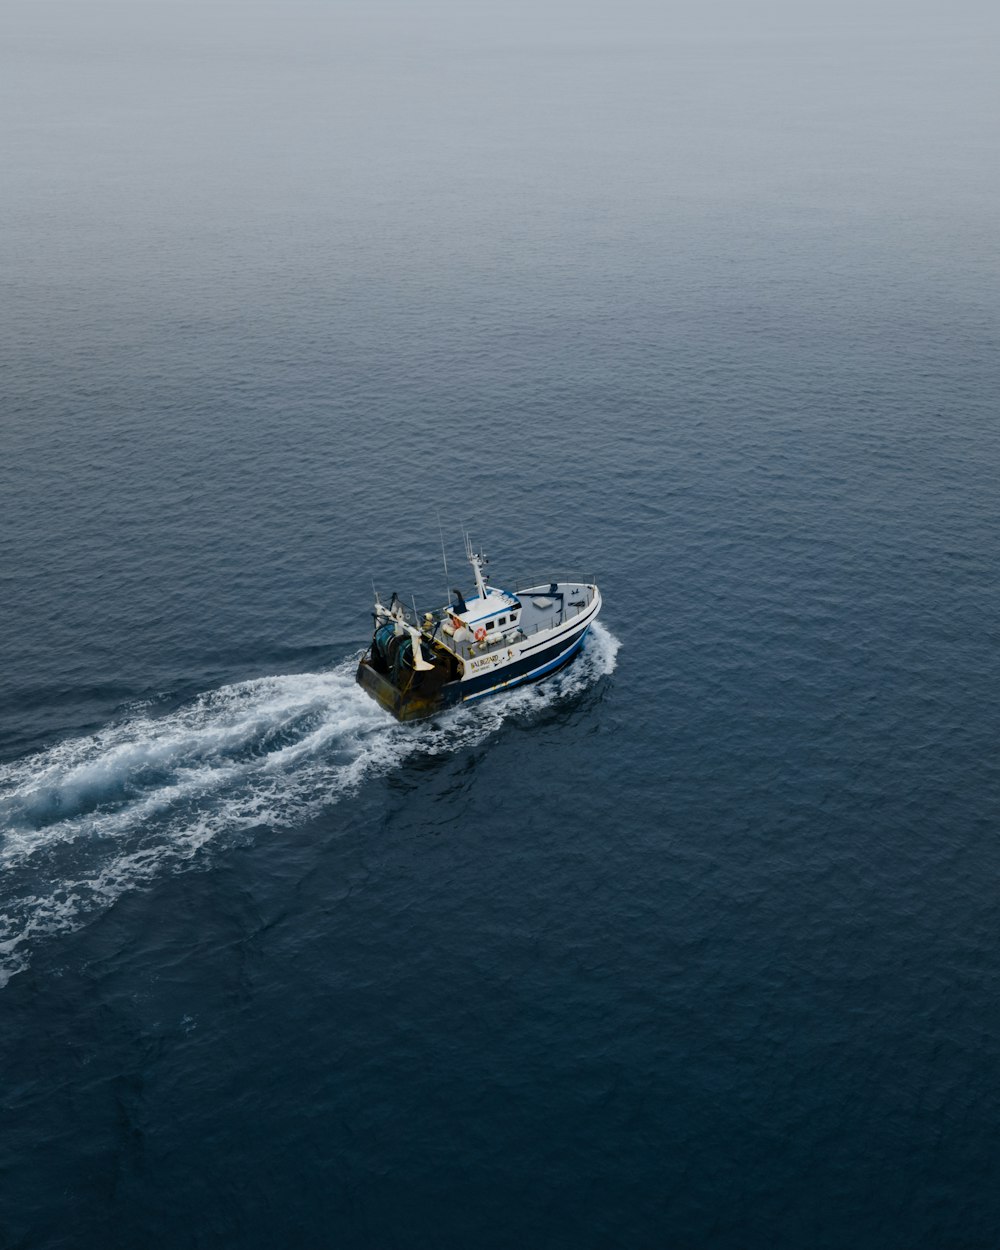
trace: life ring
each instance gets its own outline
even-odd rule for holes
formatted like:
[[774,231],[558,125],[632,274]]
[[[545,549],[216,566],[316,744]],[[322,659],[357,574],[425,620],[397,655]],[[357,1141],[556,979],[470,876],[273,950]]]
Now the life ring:
[[464,628],[464,623],[461,619],[454,615],[450,617],[453,630],[458,630]]
[[475,632],[475,639],[479,644],[485,640],[487,635],[485,627],[478,627]]

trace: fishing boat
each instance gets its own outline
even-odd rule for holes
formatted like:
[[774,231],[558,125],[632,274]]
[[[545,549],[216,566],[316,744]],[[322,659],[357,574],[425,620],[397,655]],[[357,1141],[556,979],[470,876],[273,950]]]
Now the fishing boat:
[[513,687],[547,677],[574,659],[601,608],[602,598],[593,577],[562,576],[554,580],[531,580],[508,589],[486,583],[487,557],[474,551],[466,538],[466,554],[475,578],[475,594],[467,598],[458,590],[452,590],[450,603],[423,613],[406,607],[394,593],[386,606],[375,592],[373,637],[358,666],[356,678],[362,688],[401,721],[422,719],[461,703],[469,703]]

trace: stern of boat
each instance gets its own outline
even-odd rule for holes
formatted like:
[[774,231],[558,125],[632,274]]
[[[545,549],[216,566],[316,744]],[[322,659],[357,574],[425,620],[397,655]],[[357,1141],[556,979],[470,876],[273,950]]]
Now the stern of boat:
[[366,660],[361,660],[356,675],[357,683],[387,711],[400,721],[423,720],[455,701],[447,697],[447,688],[441,688],[429,695],[401,691],[384,676],[376,671]]

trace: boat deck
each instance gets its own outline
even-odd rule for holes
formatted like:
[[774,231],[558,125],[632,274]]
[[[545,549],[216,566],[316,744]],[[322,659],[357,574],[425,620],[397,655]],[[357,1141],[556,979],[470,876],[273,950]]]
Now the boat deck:
[[587,609],[593,601],[595,589],[592,585],[569,582],[559,582],[517,591],[522,606],[520,622],[522,631],[526,636],[563,624]]
[[434,630],[433,640],[464,660],[479,656],[499,647],[507,647],[543,630],[553,629],[586,611],[594,601],[596,586],[580,581],[538,584],[515,592],[521,603],[519,628],[505,631],[501,640],[492,644],[479,644],[469,640],[457,641],[439,627],[450,617],[447,608],[431,614],[438,627]]

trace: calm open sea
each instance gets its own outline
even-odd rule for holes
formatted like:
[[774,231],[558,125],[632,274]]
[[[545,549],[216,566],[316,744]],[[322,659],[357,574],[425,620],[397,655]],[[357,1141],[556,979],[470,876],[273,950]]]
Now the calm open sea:
[[[0,832],[0,1245],[5,1250],[362,1250],[993,1250],[1000,1242],[1000,672],[998,668],[1000,193],[995,38],[980,9],[622,4],[7,2],[0,17]],[[463,523],[488,548],[500,583],[527,570],[594,569],[606,609],[583,657],[559,679],[421,725],[398,727],[353,685],[372,589],[440,602],[439,513],[457,581]]]

